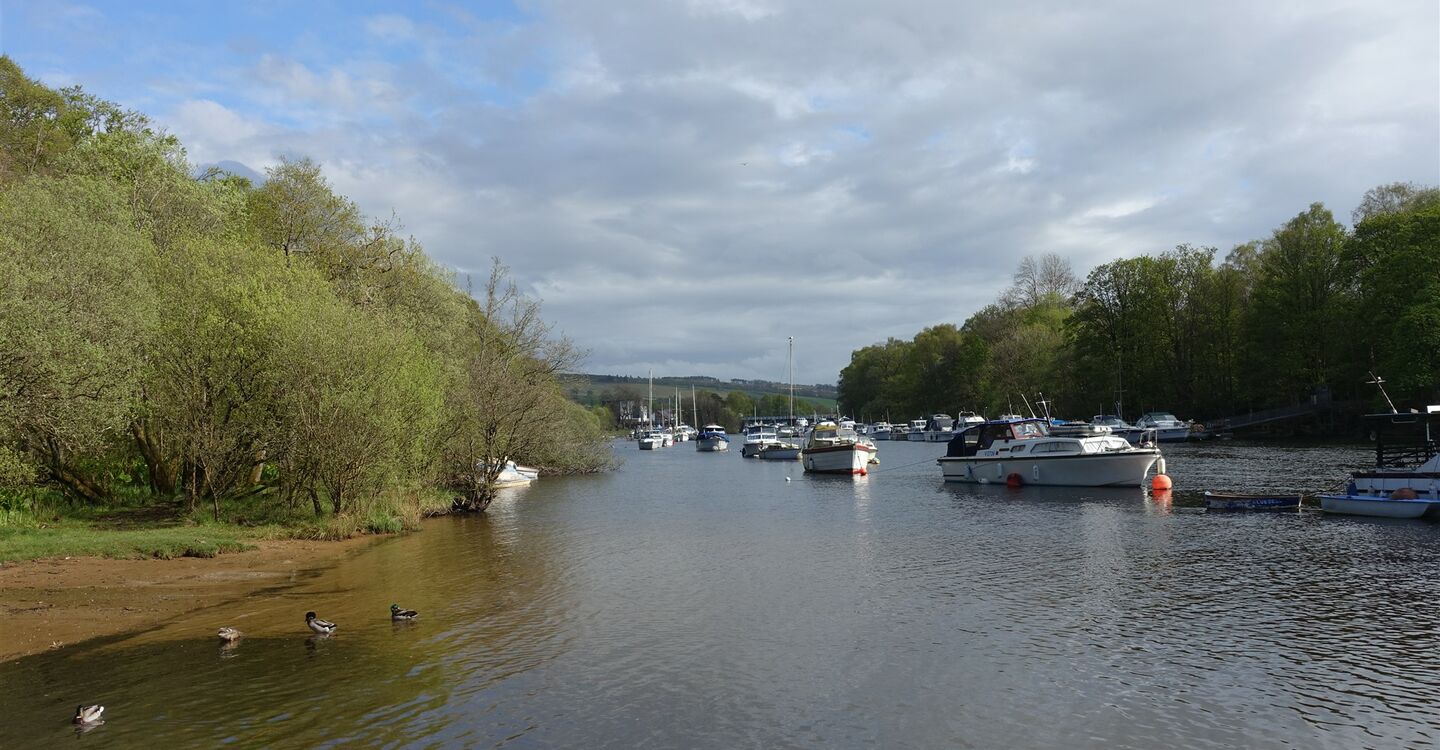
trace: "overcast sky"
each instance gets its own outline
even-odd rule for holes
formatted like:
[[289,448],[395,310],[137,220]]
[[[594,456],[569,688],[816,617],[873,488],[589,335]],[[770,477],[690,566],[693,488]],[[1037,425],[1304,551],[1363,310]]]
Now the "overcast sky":
[[1318,200],[1344,221],[1367,188],[1396,180],[1440,184],[1440,4],[1435,0],[1172,2],[962,2],[955,0],[650,0],[396,4],[358,2],[116,3],[0,0],[0,46],[32,75],[52,85],[73,84],[146,113],[181,137],[195,163],[234,161],[260,173],[284,154],[319,160],[333,184],[373,216],[395,213],[436,259],[476,276],[498,255],[561,331],[591,352],[584,370],[616,374],[692,374],[785,380],[786,336],[795,336],[797,382],[833,382],[855,348],[945,322],[959,323],[1003,290],[1019,258],[1058,252],[1082,275],[1097,263],[1189,243],[1221,247],[1261,237]]

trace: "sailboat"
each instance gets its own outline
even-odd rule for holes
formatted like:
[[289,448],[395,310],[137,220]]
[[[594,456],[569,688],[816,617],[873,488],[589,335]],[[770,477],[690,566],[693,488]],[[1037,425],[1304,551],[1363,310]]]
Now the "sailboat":
[[[770,460],[795,460],[801,457],[801,444],[795,443],[778,438],[785,433],[777,433],[777,438],[767,442],[758,447],[756,454],[758,458]],[[793,341],[793,335],[788,340],[787,366],[789,379],[789,411],[788,418],[790,426],[794,424]],[[788,433],[794,436],[793,426]]]
[[643,422],[643,428],[637,441],[639,450],[654,450],[664,447],[668,444],[662,431],[655,429],[652,421],[653,389],[653,369],[649,374],[649,384]]

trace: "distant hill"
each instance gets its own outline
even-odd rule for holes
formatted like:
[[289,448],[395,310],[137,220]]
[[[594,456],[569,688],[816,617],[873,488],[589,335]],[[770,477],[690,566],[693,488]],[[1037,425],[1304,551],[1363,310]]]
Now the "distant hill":
[[[742,391],[753,398],[770,394],[789,395],[789,384],[763,380],[730,379],[726,382],[714,377],[694,375],[675,377],[657,377],[653,380],[656,397],[672,396],[677,388],[687,394],[692,386],[698,390],[708,390],[724,395],[732,391]],[[645,393],[649,380],[645,377],[576,373],[564,376],[568,393],[573,400],[588,405],[607,402],[619,391]],[[798,384],[794,385],[796,398],[833,408],[838,394],[836,386],[829,384]]]

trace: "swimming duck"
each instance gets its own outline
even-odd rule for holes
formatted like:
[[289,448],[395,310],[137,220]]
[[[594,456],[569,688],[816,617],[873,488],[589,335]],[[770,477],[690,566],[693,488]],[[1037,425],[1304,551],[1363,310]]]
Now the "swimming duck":
[[73,723],[80,725],[94,724],[100,721],[105,708],[104,706],[96,704],[87,706],[83,705],[77,705],[75,714],[73,718]]
[[414,610],[409,610],[401,609],[398,604],[393,603],[390,606],[390,612],[393,621],[410,621],[415,620],[418,616],[418,612]]
[[241,638],[243,634],[235,628],[226,626],[228,627],[223,627],[218,630],[218,637],[222,640],[228,642],[234,642]]
[[309,628],[317,634],[328,635],[334,632],[338,628],[335,623],[317,618],[316,613],[312,611],[306,613],[306,623]]

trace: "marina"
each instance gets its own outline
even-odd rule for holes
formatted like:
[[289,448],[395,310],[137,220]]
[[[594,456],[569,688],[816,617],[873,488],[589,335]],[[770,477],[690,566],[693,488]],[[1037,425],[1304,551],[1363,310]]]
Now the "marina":
[[[1440,665],[1432,608],[1440,593],[1440,539],[1431,523],[1345,517],[1316,513],[1207,515],[1199,488],[1319,491],[1333,483],[1336,466],[1363,468],[1371,459],[1368,448],[1195,442],[1166,449],[1171,472],[1187,487],[1163,495],[1139,489],[980,486],[942,482],[935,472],[938,444],[886,445],[886,464],[862,478],[805,474],[800,466],[670,450],[641,456],[634,441],[618,441],[619,471],[594,477],[554,478],[502,493],[485,515],[432,519],[420,533],[386,539],[268,596],[240,600],[130,636],[74,645],[0,665],[0,747],[34,747],[75,740],[69,719],[77,702],[105,704],[104,723],[83,737],[111,747],[270,745],[733,747],[739,737],[760,746],[807,747],[1405,747],[1435,742],[1440,721],[1431,683]],[[334,635],[313,640],[301,617],[310,609],[339,625]],[[216,647],[214,627],[231,623],[246,633],[233,648]],[[387,608],[395,600],[424,613],[417,621],[394,625]],[[1306,636],[1320,623],[1338,623],[1321,637]]]

